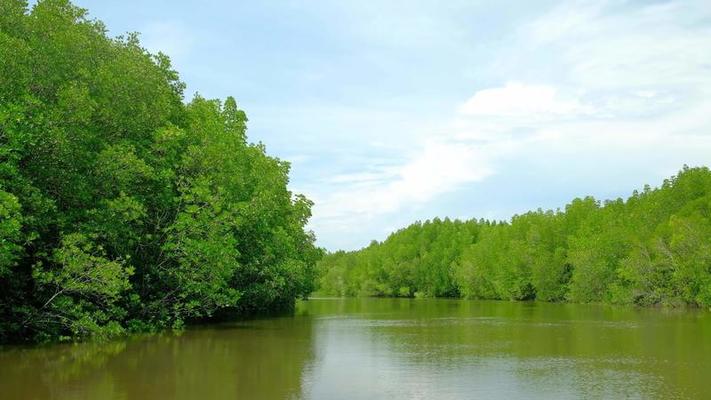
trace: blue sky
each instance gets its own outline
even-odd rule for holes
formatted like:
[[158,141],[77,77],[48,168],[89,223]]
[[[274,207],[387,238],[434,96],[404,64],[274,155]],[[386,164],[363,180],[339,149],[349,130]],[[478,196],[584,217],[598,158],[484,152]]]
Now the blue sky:
[[318,244],[331,250],[358,248],[412,222],[436,217],[505,219],[530,209],[562,207],[575,196],[593,195],[601,199],[625,196],[646,183],[657,185],[684,165],[711,165],[711,1],[695,1],[412,1],[112,1],[74,0],[107,25],[112,35],[138,30],[147,49],[168,53],[187,85],[188,99],[196,92],[213,99],[233,95],[248,115],[250,140],[263,142],[270,153],[292,162],[291,188],[316,201],[310,228],[317,232]]

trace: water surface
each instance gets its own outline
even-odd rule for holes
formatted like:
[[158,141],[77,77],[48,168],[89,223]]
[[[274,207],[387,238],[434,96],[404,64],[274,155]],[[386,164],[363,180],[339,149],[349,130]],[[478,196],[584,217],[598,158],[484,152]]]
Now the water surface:
[[447,300],[373,299],[314,299],[299,303],[294,316],[246,321],[188,329],[182,333],[140,337],[101,344],[91,343],[27,347],[7,347],[0,350],[0,399],[379,399],[621,399],[711,399],[711,313],[695,310],[668,310],[621,308],[611,306]]

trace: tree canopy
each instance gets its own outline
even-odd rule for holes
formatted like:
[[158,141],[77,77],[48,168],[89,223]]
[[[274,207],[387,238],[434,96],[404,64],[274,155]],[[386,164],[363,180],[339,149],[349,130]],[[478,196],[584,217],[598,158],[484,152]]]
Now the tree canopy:
[[0,0],[0,342],[22,338],[49,339],[95,335],[107,336],[129,331],[175,326],[195,320],[289,307],[296,298],[311,293],[319,250],[314,245],[314,235],[304,229],[313,203],[288,191],[289,164],[267,154],[262,144],[249,144],[246,134],[247,117],[231,96],[222,102],[196,96],[186,105],[183,96],[184,85],[165,54],[152,54],[141,46],[137,33],[111,39],[102,23],[88,18],[86,11],[65,0],[41,0],[30,9],[24,0]]
[[392,234],[383,242],[374,242],[359,251],[330,253],[319,262],[319,291],[324,294],[343,296],[439,296],[490,299],[594,302],[646,305],[682,305],[711,306],[711,171],[704,167],[692,168],[686,167],[655,190],[646,185],[642,191],[636,191],[626,200],[618,199],[601,202],[591,197],[573,199],[563,210],[549,211],[538,210],[515,216],[508,221],[434,219],[423,223],[419,222]]

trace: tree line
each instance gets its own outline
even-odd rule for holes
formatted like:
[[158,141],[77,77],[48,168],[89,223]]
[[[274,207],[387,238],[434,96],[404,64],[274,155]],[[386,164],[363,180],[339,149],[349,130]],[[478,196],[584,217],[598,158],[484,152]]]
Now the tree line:
[[711,173],[707,167],[685,168],[657,188],[645,187],[628,198],[601,202],[591,197],[574,199],[561,210],[538,210],[515,216],[507,221],[436,219],[411,225],[392,234],[382,242],[374,242],[359,251],[329,253],[319,263],[319,292],[326,295],[347,296],[456,297],[483,299],[600,302],[619,304],[711,306]]
[[247,118],[231,96],[222,102],[197,96],[185,104],[184,85],[165,54],[151,54],[141,46],[137,33],[110,39],[102,22],[88,19],[86,11],[65,0],[42,0],[30,8],[25,0],[0,0],[0,341],[45,340],[93,336],[107,337],[128,332],[180,326],[188,322],[292,307],[294,300],[311,292],[315,277],[315,263],[322,253],[315,247],[313,234],[304,229],[313,203],[287,190],[289,163],[267,155],[263,145],[249,143],[246,136]]

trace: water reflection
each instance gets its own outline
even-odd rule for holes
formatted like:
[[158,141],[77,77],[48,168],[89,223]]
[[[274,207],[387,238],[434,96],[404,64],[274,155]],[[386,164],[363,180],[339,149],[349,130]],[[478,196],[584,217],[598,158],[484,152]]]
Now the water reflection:
[[316,334],[317,364],[304,380],[317,384],[304,385],[304,398],[324,399],[341,397],[344,390],[353,399],[380,398],[430,398],[451,399],[474,398],[661,398],[711,398],[711,390],[702,383],[711,370],[711,349],[705,335],[711,328],[710,316],[704,312],[645,310],[599,306],[433,300],[363,299],[309,304],[307,308],[318,316]]
[[0,398],[5,399],[279,399],[298,398],[303,368],[313,354],[312,325],[309,317],[272,319],[192,329],[177,335],[167,334],[104,344],[91,343],[20,349],[11,349],[0,352]]
[[0,392],[3,399],[322,399],[365,399],[580,398],[625,398],[654,399],[711,398],[711,390],[704,380],[711,372],[711,314],[707,312],[648,310],[599,306],[441,300],[367,299],[320,299],[300,303],[293,317],[266,319],[193,329],[180,335],[166,334],[103,344],[60,345],[35,348],[11,348],[0,351]]

